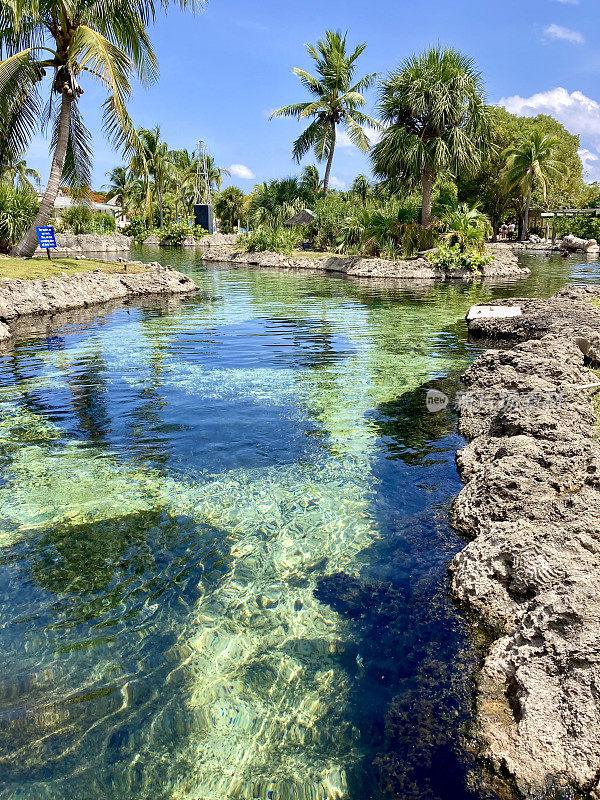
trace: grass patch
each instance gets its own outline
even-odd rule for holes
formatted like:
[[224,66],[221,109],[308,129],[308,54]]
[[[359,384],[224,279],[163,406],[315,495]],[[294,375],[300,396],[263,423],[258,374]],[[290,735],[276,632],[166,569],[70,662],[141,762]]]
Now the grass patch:
[[92,271],[98,269],[108,274],[123,273],[131,274],[145,272],[149,268],[145,265],[129,265],[116,261],[103,261],[91,259],[59,258],[50,260],[43,258],[20,259],[8,257],[9,258],[0,258],[0,278],[17,279],[35,279],[52,277]]

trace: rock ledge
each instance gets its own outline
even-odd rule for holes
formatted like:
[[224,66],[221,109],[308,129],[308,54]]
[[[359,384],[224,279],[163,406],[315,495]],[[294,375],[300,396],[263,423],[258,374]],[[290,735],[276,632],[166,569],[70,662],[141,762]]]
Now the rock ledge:
[[5,279],[0,281],[0,342],[11,338],[11,324],[24,316],[33,315],[54,314],[116,300],[125,301],[134,297],[189,294],[197,291],[197,286],[190,278],[172,269],[154,262],[148,265],[148,270],[140,273],[107,273],[99,270],[37,280]]
[[[471,321],[470,326],[514,340],[526,340],[509,350],[491,350],[479,358],[463,375],[466,391],[460,400],[460,431],[470,442],[457,456],[459,472],[466,484],[453,505],[453,522],[471,541],[451,563],[452,590],[459,601],[477,614],[495,635],[479,675],[476,704],[476,733],[484,760],[525,797],[561,798],[584,795],[600,798],[600,440],[594,400],[598,378],[586,365],[598,362],[598,352],[592,345],[600,330],[600,310],[590,301],[600,299],[600,287],[566,287],[548,301],[531,301],[521,317]],[[528,301],[511,301],[522,306]]]

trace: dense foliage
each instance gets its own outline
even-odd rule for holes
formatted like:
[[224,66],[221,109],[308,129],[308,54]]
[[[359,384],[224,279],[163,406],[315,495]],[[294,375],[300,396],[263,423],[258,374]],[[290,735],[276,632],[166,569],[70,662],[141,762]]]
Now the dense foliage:
[[7,252],[14,244],[18,242],[29,228],[39,209],[39,201],[36,194],[27,186],[15,187],[6,183],[0,183],[0,252]]
[[275,228],[268,226],[259,226],[254,230],[240,237],[240,242],[243,248],[249,252],[258,252],[271,251],[291,255],[294,248],[298,245],[301,238],[301,232],[294,228],[287,228],[280,226]]
[[110,234],[115,232],[116,228],[115,218],[111,215],[106,213],[94,213],[91,207],[83,205],[76,205],[64,209],[53,221],[54,226],[56,231],[75,234]]

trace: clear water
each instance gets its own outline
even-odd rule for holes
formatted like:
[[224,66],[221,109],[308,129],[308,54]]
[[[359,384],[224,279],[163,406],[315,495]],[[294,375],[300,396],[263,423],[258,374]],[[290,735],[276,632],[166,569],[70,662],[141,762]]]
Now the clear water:
[[430,414],[424,408],[424,385],[457,392],[459,374],[480,350],[466,341],[464,314],[472,303],[508,295],[548,295],[570,280],[597,280],[598,264],[523,257],[535,275],[519,284],[400,287],[319,275],[208,268],[184,251],[142,252],[183,269],[199,282],[204,295],[179,302],[89,311],[43,335],[27,335],[0,355],[0,797],[7,800],[141,800],[392,798],[481,798],[488,795],[468,754],[468,728],[475,649],[447,594],[446,565],[463,544],[448,526],[448,508],[459,487],[453,453],[461,443],[452,411]]

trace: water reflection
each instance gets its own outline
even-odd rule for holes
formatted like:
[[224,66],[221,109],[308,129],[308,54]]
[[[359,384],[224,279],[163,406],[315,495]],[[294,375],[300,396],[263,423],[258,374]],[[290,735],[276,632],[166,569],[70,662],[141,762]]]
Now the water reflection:
[[[519,291],[513,286],[456,285],[398,288],[319,276],[218,269],[195,273],[211,303],[199,297],[179,304],[103,311],[60,326],[50,338],[24,338],[0,356],[0,543],[1,685],[0,747],[1,797],[22,800],[184,798],[321,798],[382,796],[442,798],[484,797],[484,789],[473,788],[460,737],[468,721],[471,654],[461,621],[447,598],[445,564],[462,544],[447,526],[448,503],[459,488],[452,459],[458,440],[452,413],[427,414],[423,403],[426,385],[453,391],[458,375],[478,350],[467,343],[462,318],[471,303]],[[169,252],[168,262],[186,258],[193,273],[193,255]],[[566,279],[563,271],[547,281],[548,287]]]

